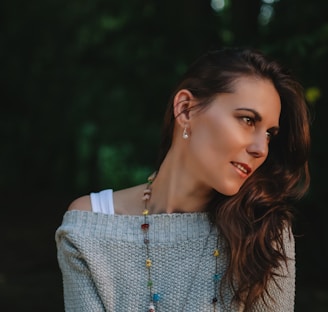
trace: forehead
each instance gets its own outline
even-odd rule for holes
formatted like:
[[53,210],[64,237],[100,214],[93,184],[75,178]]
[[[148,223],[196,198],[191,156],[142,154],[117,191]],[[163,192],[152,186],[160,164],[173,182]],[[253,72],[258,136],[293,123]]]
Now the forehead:
[[232,84],[232,93],[239,93],[243,92],[247,93],[249,91],[254,91],[254,89],[265,92],[272,91],[278,94],[278,93],[273,83],[270,79],[264,78],[257,76],[241,76],[233,81]]
[[270,80],[256,77],[240,77],[232,85],[231,92],[218,94],[213,100],[208,108],[215,114],[228,113],[232,111],[244,109],[243,108],[256,111],[266,123],[270,124],[270,126],[278,126],[281,109],[280,97],[274,85]]
[[231,95],[231,100],[232,104],[239,105],[246,105],[256,109],[260,112],[269,109],[276,111],[280,114],[281,106],[280,98],[279,94],[274,85],[270,80],[251,76],[253,77],[242,77],[237,79],[233,84]]

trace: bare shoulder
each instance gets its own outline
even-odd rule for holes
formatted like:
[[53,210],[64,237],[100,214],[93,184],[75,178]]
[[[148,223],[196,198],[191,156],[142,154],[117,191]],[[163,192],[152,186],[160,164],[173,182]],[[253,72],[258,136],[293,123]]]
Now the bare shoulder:
[[143,192],[145,185],[139,185],[133,187],[113,192],[113,196],[115,211],[116,214],[131,215],[139,215],[142,210],[143,204],[142,200],[141,200]]
[[84,196],[80,197],[76,199],[69,205],[68,209],[69,211],[73,210],[90,211],[92,210],[91,206],[91,202],[89,194]]

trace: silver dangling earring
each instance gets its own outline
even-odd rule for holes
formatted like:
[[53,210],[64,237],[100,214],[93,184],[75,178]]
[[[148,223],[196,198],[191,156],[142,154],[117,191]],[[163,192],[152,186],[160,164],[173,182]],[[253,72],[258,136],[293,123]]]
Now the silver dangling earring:
[[182,138],[184,139],[188,139],[189,137],[187,130],[187,127],[185,127],[183,131]]

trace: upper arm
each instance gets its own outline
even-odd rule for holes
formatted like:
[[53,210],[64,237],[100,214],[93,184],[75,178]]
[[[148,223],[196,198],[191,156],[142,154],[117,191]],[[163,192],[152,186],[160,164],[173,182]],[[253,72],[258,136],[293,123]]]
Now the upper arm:
[[63,230],[59,230],[56,234],[58,263],[62,273],[63,280],[65,311],[70,312],[76,311],[83,312],[95,311],[100,312],[104,312],[105,310],[102,300],[99,294],[97,286],[94,281],[93,277],[86,259],[87,258],[84,252],[80,251],[79,243]]
[[80,197],[76,199],[69,205],[68,209],[69,211],[72,210],[91,211],[92,209],[91,202],[89,194],[84,196]]

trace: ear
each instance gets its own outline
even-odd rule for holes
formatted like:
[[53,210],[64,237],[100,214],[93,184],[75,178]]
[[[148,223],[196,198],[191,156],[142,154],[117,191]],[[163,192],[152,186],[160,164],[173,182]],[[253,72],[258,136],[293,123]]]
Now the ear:
[[189,123],[190,117],[190,109],[193,105],[194,97],[190,91],[186,89],[182,89],[177,92],[177,93],[174,98],[173,104],[174,114],[176,120],[181,127],[187,127],[185,126]]

